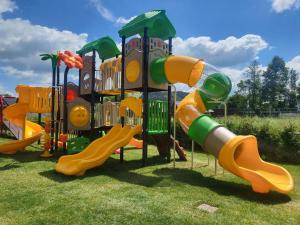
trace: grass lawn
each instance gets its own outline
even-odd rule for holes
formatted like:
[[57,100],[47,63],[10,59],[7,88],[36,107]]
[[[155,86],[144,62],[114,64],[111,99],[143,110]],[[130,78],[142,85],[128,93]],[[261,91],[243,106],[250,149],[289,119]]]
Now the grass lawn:
[[[223,176],[221,167],[218,171],[218,175],[214,177],[214,162],[212,157],[209,166],[205,166],[207,162],[207,155],[200,153],[195,153],[194,169],[190,170],[190,162],[176,162],[176,168],[172,168],[173,163],[165,163],[157,157],[156,147],[150,147],[148,165],[141,168],[141,150],[130,150],[125,153],[126,162],[119,164],[118,155],[114,155],[101,167],[88,171],[86,175],[80,178],[68,177],[57,173],[53,170],[56,159],[50,159],[46,160],[39,157],[37,144],[25,152],[10,156],[0,155],[0,224],[36,225],[49,224],[83,224],[139,224],[176,224],[180,225],[191,224],[291,224],[295,225],[300,224],[300,165],[283,165],[294,177],[296,186],[294,191],[287,196],[275,193],[265,194],[257,194],[251,191],[251,187],[244,181],[227,172]],[[212,214],[200,210],[196,207],[203,203],[218,207],[218,211]]]

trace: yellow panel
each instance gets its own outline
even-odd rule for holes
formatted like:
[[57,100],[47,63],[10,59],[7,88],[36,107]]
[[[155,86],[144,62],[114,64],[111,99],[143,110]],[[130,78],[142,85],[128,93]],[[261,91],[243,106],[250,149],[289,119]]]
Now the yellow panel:
[[81,105],[76,105],[70,110],[69,117],[71,123],[74,127],[79,128],[83,127],[84,126],[89,122],[90,118],[90,114],[88,110],[85,106]]
[[128,108],[134,112],[136,117],[141,117],[142,115],[142,99],[133,97],[127,97],[127,98],[121,101],[119,109],[119,115],[122,116],[120,117],[125,116],[126,112],[127,107]]
[[140,66],[139,61],[134,59],[135,60],[131,60],[126,66],[126,77],[129,82],[133,83],[137,81],[139,77],[140,73]]

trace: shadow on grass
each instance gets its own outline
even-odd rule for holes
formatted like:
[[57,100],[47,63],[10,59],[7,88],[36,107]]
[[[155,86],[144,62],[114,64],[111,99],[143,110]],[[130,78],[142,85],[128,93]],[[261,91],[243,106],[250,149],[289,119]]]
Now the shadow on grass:
[[[131,171],[136,169],[141,168],[141,160],[132,160],[128,162],[124,161],[122,164],[118,159],[109,158],[104,165],[87,171],[85,175],[79,177],[75,176],[67,176],[57,172],[55,170],[51,170],[40,172],[39,174],[47,178],[60,183],[69,182],[76,180],[89,179],[87,178],[101,176],[103,175],[111,177],[120,181],[134,184],[147,187],[151,187],[155,186],[163,180],[163,178],[143,175],[139,173]],[[158,156],[156,157],[149,158],[147,162],[147,166],[162,164],[163,160]]]
[[21,166],[15,163],[10,163],[5,165],[0,167],[0,171],[4,171],[16,168],[19,168]]
[[204,187],[208,188],[217,193],[221,195],[228,196],[235,196],[241,199],[247,200],[249,201],[256,202],[269,205],[285,203],[291,201],[290,197],[286,195],[274,192],[271,192],[267,194],[261,194],[253,192],[250,185],[248,185],[237,183],[220,180],[218,180],[212,177],[204,177],[201,173],[191,170],[187,169],[167,168],[161,168],[163,169],[158,169],[152,172],[162,178],[170,177],[173,180],[177,181],[194,186]]
[[20,163],[25,163],[37,161],[53,161],[53,162],[57,161],[57,157],[45,158],[40,157],[41,151],[28,151],[24,150],[26,151],[18,152],[15,154],[9,155],[1,154],[0,157],[4,159],[12,159]]

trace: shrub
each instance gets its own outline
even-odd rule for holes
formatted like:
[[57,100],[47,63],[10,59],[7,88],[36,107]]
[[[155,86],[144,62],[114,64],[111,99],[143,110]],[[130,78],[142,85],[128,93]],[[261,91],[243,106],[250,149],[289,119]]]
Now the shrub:
[[[238,135],[255,135],[258,141],[260,154],[261,154],[262,158],[268,161],[286,162],[295,163],[300,163],[300,120],[294,119],[272,118],[246,117],[233,116],[229,116],[226,125],[227,128],[233,132]],[[181,128],[179,124],[177,124],[177,138],[182,146],[185,148],[191,148],[191,141]],[[215,118],[221,124],[225,124],[224,118]],[[195,149],[201,149],[201,146],[195,145]]]

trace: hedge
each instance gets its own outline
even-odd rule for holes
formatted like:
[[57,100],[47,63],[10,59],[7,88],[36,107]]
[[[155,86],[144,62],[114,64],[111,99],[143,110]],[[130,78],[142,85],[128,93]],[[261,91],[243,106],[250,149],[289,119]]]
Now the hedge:
[[[296,163],[300,163],[300,119],[270,118],[249,117],[229,116],[228,118],[226,127],[236,134],[241,135],[248,135],[250,134],[256,136],[258,140],[260,154],[263,159],[269,161],[281,162]],[[180,143],[184,148],[191,149],[191,141],[178,124],[177,125],[176,136]],[[215,118],[219,123],[224,124],[224,118]],[[196,144],[196,149],[200,149],[202,148]]]

